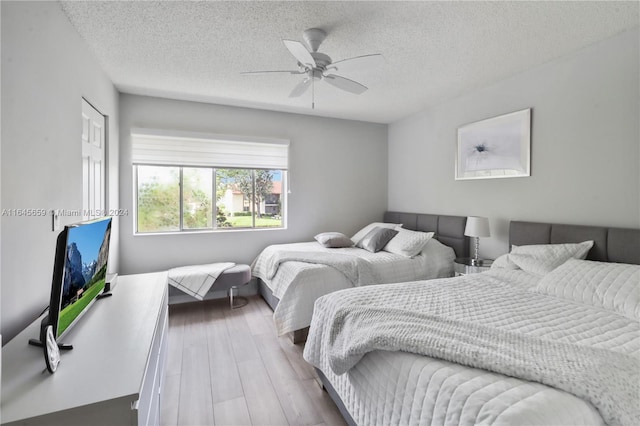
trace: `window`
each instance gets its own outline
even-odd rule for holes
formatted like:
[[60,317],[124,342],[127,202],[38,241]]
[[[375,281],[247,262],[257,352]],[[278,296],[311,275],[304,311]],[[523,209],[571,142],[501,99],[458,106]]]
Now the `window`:
[[209,229],[213,227],[213,212],[215,207],[212,203],[213,197],[213,184],[215,171],[204,168],[182,168],[182,203],[183,229]]
[[137,166],[137,232],[157,232],[180,231],[180,169],[176,167],[154,166]]
[[[228,137],[195,135],[168,136],[149,131],[132,133],[132,150],[135,174],[136,214],[136,233],[193,231],[219,229],[258,228],[284,228],[286,202],[284,195],[288,164],[288,141],[246,141]],[[263,166],[281,166],[277,168]]]

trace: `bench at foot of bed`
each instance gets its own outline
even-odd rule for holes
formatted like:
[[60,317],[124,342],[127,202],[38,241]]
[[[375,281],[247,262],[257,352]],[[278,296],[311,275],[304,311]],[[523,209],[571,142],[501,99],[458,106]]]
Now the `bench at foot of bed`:
[[[251,270],[249,265],[243,264],[237,264],[222,272],[214,282],[204,299],[208,299],[212,298],[214,292],[222,291],[226,291],[230,306],[233,309],[244,306],[249,302],[246,298],[238,295],[239,288],[247,284],[251,279]],[[169,304],[198,301],[196,299],[170,284],[169,289]]]

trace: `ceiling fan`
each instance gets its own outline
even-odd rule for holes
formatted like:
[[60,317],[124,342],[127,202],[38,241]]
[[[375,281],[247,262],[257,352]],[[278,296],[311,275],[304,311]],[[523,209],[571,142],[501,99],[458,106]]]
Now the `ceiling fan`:
[[307,46],[298,41],[290,40],[282,40],[285,46],[297,61],[298,70],[258,71],[242,72],[243,75],[253,75],[279,73],[286,73],[296,75],[305,75],[304,79],[295,86],[288,97],[299,97],[312,87],[312,108],[314,108],[314,80],[323,81],[342,90],[355,94],[361,94],[369,88],[360,83],[335,73],[347,72],[364,68],[369,68],[379,65],[383,60],[382,54],[374,54],[364,55],[333,62],[329,56],[317,50],[326,37],[326,32],[318,28],[311,28],[303,31],[303,38]]

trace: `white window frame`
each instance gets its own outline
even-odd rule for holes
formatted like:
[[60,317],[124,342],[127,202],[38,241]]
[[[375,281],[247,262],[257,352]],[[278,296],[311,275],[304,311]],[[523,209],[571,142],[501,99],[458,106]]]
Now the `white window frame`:
[[[174,234],[179,233],[279,230],[287,228],[289,181],[289,141],[285,139],[198,133],[136,128],[131,130],[133,177],[133,202],[134,206],[133,225],[134,235]],[[255,227],[255,216],[250,227],[217,228],[217,209],[215,196],[216,186],[216,169],[234,169],[251,170],[278,170],[282,172],[282,191],[281,195],[282,205],[282,225],[278,227]],[[180,213],[179,230],[138,232],[138,177],[137,166],[161,166],[180,167]],[[213,175],[213,215],[212,228],[184,229],[184,219],[182,190],[183,180],[183,170],[183,168],[199,167],[212,169]],[[260,207],[251,200],[254,214]]]

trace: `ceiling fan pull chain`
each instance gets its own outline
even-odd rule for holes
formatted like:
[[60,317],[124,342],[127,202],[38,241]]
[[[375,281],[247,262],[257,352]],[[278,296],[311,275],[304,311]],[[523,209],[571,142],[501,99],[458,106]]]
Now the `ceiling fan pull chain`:
[[314,81],[315,79],[312,75],[312,109],[315,109],[315,104],[314,100],[315,96],[315,86]]

